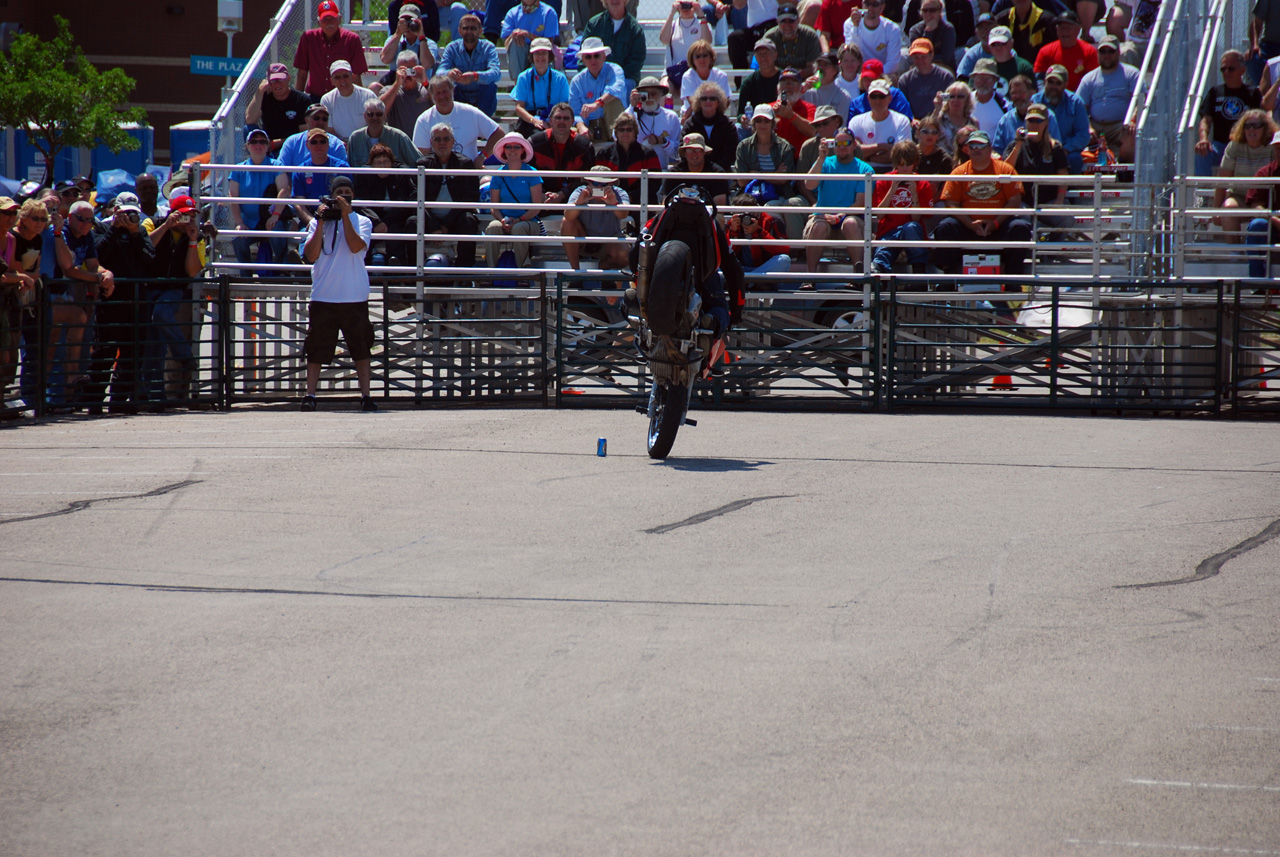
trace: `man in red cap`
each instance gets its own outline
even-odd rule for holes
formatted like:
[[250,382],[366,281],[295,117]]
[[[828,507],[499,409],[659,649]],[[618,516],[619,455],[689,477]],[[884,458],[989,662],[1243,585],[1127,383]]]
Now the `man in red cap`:
[[302,89],[316,100],[335,87],[329,78],[329,70],[333,63],[339,60],[346,60],[357,81],[368,71],[362,44],[358,35],[341,27],[341,17],[338,5],[334,0],[321,0],[317,11],[320,27],[305,32],[299,41],[293,64],[297,71],[297,88]]

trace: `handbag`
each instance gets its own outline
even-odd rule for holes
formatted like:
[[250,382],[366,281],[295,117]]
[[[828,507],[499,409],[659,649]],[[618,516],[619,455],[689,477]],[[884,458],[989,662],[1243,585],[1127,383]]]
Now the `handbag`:
[[761,206],[780,197],[776,187],[771,181],[757,179],[749,181],[744,189],[744,193],[753,197]]

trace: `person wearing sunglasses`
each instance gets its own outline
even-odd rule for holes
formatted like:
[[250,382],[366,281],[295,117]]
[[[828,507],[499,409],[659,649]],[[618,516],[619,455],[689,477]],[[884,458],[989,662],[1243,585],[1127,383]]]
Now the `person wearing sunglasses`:
[[113,413],[138,413],[141,397],[139,384],[143,354],[140,332],[140,313],[136,301],[143,288],[131,281],[148,277],[154,262],[155,250],[141,224],[143,214],[139,199],[134,193],[124,192],[116,197],[112,216],[106,233],[98,242],[99,263],[114,272],[115,284],[113,291],[98,302],[89,370],[89,383],[84,394],[84,401],[90,415],[101,414],[108,388],[110,392],[109,410]]
[[865,61],[874,59],[882,63],[885,73],[896,74],[902,65],[901,51],[903,40],[903,31],[897,23],[884,16],[885,0],[863,0],[861,7],[855,7],[843,25],[844,40],[858,47]]
[[[1272,161],[1272,148],[1270,142],[1279,128],[1269,113],[1261,109],[1254,109],[1246,112],[1236,123],[1231,132],[1231,141],[1227,144],[1217,175],[1224,177],[1253,177]],[[1244,207],[1249,188],[1245,186],[1227,186],[1219,185],[1214,188],[1214,208],[1240,209]],[[1221,215],[1213,220],[1221,225],[1228,243],[1238,243],[1240,238],[1239,230],[1243,219],[1230,215]]]
[[306,130],[290,136],[282,144],[277,158],[285,166],[300,166],[309,156],[308,135],[312,130],[319,128],[325,131],[329,138],[329,152],[331,156],[349,160],[345,143],[331,131],[329,124],[331,115],[327,107],[317,102],[308,108],[305,118]]
[[349,62],[345,60],[337,60],[330,67],[329,77],[335,87],[321,98],[321,104],[328,109],[330,118],[330,128],[339,138],[345,141],[357,130],[364,126],[364,105],[368,99],[376,97],[374,92],[358,84],[359,79],[353,73]]
[[[330,144],[327,132],[319,128],[313,128],[307,135],[307,143],[310,155],[298,166],[304,168],[292,173],[290,180],[290,194],[294,199],[316,201],[330,193],[330,186],[334,173],[328,172],[314,172],[304,169],[308,167],[348,167],[349,163],[343,158],[333,156],[329,150]],[[304,226],[310,223],[313,216],[310,206],[296,204],[295,208]]]
[[396,160],[404,164],[413,164],[421,154],[408,134],[397,127],[388,123],[388,110],[379,98],[372,98],[365,101],[363,114],[365,126],[352,133],[347,146],[349,163],[354,167],[368,166],[370,153],[373,147],[380,144],[390,148]]
[[[111,272],[100,269],[93,235],[94,213],[92,204],[82,199],[71,205],[64,227],[54,234],[53,249],[57,265],[56,280],[50,284],[49,293],[51,304],[51,330],[46,354],[55,412],[68,412],[81,406],[79,400],[89,380],[82,373],[83,365],[81,346],[93,317],[92,303],[102,296],[109,295],[115,286]],[[56,362],[59,346],[65,342],[61,363]]]
[[855,116],[848,122],[848,127],[860,142],[860,157],[879,171],[886,171],[891,168],[891,149],[896,142],[912,139],[911,119],[889,108],[890,86],[886,79],[881,78],[870,85],[867,95],[872,110]]
[[1245,57],[1240,51],[1230,50],[1221,55],[1219,67],[1223,82],[1208,89],[1201,102],[1198,115],[1198,137],[1195,149],[1196,159],[1195,163],[1196,175],[1205,176],[1214,175],[1232,135],[1235,124],[1246,110],[1261,109],[1270,114],[1275,107],[1280,80],[1273,83],[1265,95],[1245,81]]
[[286,138],[306,129],[305,115],[313,100],[307,93],[291,87],[288,67],[282,63],[269,64],[267,77],[262,80],[246,109],[245,120],[248,125],[260,125],[267,133],[271,141],[271,152],[278,152]]
[[[934,248],[935,263],[940,270],[949,275],[959,275],[964,250],[962,245],[979,242],[1001,246],[1002,269],[1005,274],[1020,275],[1025,271],[1026,247],[1007,246],[1013,243],[1029,242],[1031,238],[1030,222],[1019,213],[1023,206],[1024,188],[1018,181],[982,181],[980,177],[1017,176],[1014,167],[994,157],[988,132],[974,129],[964,143],[969,160],[954,169],[941,194],[941,200],[946,208],[956,210],[942,219],[931,236],[937,242],[957,242],[955,246],[938,246]],[[965,209],[1006,209],[1000,213],[966,214]],[[958,180],[962,178],[979,177],[979,180]]]
[[713,35],[699,3],[694,0],[672,0],[668,16],[659,34],[660,43],[665,46],[664,61],[668,83],[676,92],[680,92],[680,80],[690,64],[689,50],[696,42],[703,41],[709,45],[713,43]]
[[[231,197],[254,197],[275,199],[285,173],[262,170],[236,170],[229,173],[228,192]],[[274,213],[274,203],[229,203],[228,207],[234,231],[260,230],[283,231],[282,214]],[[260,238],[235,237],[231,242],[238,263],[247,264],[253,260],[252,247],[266,242],[269,249],[270,260],[275,263],[283,263],[287,244],[283,237],[266,239]],[[264,129],[252,129],[246,136],[246,149],[249,156],[239,166],[283,166],[280,161],[269,156],[270,138]],[[242,269],[243,275],[248,276],[250,271]]]
[[[804,181],[810,191],[817,190],[816,207],[837,210],[814,213],[805,225],[803,236],[806,241],[821,241],[838,236],[845,242],[855,271],[861,270],[862,258],[863,218],[853,213],[863,207],[867,182],[860,177],[875,174],[873,167],[857,157],[858,147],[854,134],[847,128],[841,128],[830,143],[826,140],[821,141],[817,159],[808,172],[816,177]],[[818,245],[805,246],[807,271],[816,274],[824,248]],[[802,290],[813,289],[812,282],[801,285]]]

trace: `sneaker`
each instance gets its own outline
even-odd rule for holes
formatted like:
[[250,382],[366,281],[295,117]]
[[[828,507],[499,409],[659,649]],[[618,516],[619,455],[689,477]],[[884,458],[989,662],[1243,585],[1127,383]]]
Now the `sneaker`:
[[375,412],[379,410],[377,405],[371,396],[363,396],[361,400],[360,410],[363,412]]
[[307,395],[303,397],[300,408],[301,412],[315,412],[317,409],[317,401],[314,395]]

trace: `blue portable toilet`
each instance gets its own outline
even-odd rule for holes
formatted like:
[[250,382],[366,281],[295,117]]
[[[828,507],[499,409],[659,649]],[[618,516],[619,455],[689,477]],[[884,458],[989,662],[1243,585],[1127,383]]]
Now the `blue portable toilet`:
[[123,151],[114,155],[106,145],[100,145],[92,151],[92,168],[95,174],[114,169],[120,169],[134,175],[144,171],[145,167],[154,160],[154,129],[149,126],[141,126],[136,123],[122,123],[120,127],[128,132],[130,136],[139,141],[141,147],[132,151]]
[[[6,163],[4,173],[8,177],[21,181],[43,181],[45,166],[44,157],[32,143],[25,129],[5,129],[4,147],[6,151],[6,158],[12,142],[13,160]],[[73,147],[65,147],[56,155],[52,182],[91,172],[91,164],[86,164],[86,150]]]
[[194,120],[170,126],[170,162],[176,170],[186,159],[196,157],[210,151],[210,140],[211,120]]

